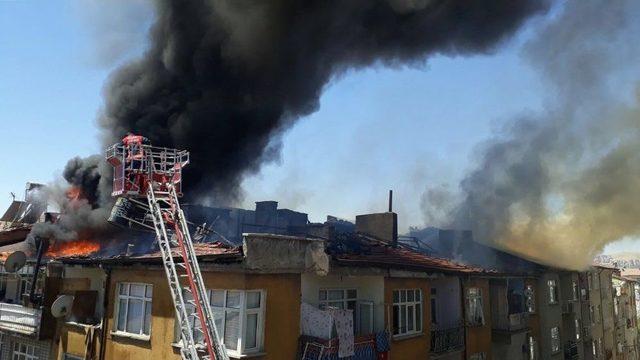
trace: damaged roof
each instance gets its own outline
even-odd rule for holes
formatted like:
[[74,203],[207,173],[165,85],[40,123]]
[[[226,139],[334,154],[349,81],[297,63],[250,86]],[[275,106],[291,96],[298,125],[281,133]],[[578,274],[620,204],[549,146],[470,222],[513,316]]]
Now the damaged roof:
[[[142,262],[147,263],[160,263],[162,259],[162,255],[159,249],[149,253],[128,255],[124,254],[119,254],[108,256],[95,254],[79,256],[67,256],[57,257],[56,260],[68,264],[97,264],[101,263],[108,264],[123,264],[138,263]],[[193,245],[197,258],[202,261],[212,261],[230,262],[242,260],[243,256],[242,251],[240,247],[231,247],[218,242],[214,243],[194,243]],[[180,255],[177,249],[173,247],[172,252],[174,258],[178,258]]]

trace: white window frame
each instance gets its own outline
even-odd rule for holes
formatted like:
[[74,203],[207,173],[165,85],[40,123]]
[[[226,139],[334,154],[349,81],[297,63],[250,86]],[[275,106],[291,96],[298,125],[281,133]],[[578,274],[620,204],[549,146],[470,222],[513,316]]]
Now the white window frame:
[[536,360],[537,358],[537,343],[535,339],[532,335],[528,335],[527,340],[528,352],[527,350],[528,356],[528,360]]
[[[465,299],[466,297],[466,319],[467,325],[472,326],[484,326],[485,324],[484,308],[483,293],[481,288],[477,287],[470,287],[466,289]],[[476,304],[480,309],[481,318],[480,321],[471,317],[472,315],[472,302],[476,303]],[[475,293],[471,290],[475,290]]]
[[[374,301],[360,301],[360,299],[357,303],[357,313],[356,318],[357,320],[355,328],[356,333],[360,335],[364,335],[371,334],[375,332]],[[365,316],[369,318],[369,322],[370,326],[366,329],[363,328],[361,321]]]
[[[153,288],[152,284],[136,282],[119,282],[116,286],[114,313],[114,327],[113,332],[118,333],[127,334],[147,339],[151,337],[152,323],[152,313],[147,314],[147,302],[152,307]],[[140,327],[140,332],[137,333],[131,332],[126,328],[128,315],[128,305],[124,308],[125,313],[124,318],[125,324],[123,324],[123,330],[119,330],[120,324],[119,325],[120,313],[120,300],[125,300],[127,305],[130,300],[142,300],[142,323]],[[132,285],[144,286],[144,296],[134,296],[130,295],[131,284]],[[127,286],[127,294],[121,294],[121,290],[123,286]],[[145,333],[145,324],[148,315],[148,333]],[[147,290],[151,289],[151,295],[147,297]]]
[[[264,335],[266,300],[266,291],[259,289],[242,290],[236,289],[210,289],[208,293],[211,304],[211,308],[214,314],[214,319],[221,315],[221,326],[218,330],[220,341],[224,344],[226,314],[230,312],[235,312],[239,313],[240,321],[237,349],[227,348],[229,355],[238,356],[261,352],[264,348]],[[247,316],[257,314],[256,347],[250,348],[245,348],[245,336],[247,328]],[[256,292],[260,293],[260,307],[252,309],[247,309],[246,304],[247,293]],[[240,292],[240,301],[239,308],[231,308],[227,307],[228,292]],[[214,291],[223,293],[224,302],[223,306],[214,306],[213,301],[213,293]]]
[[[357,289],[353,288],[321,288],[319,291],[319,309],[326,309],[332,307],[337,307],[331,304],[341,303],[341,309],[347,310],[350,302],[354,302],[354,315],[357,309],[358,293]],[[341,292],[341,298],[337,299],[329,299],[329,292]]]
[[561,343],[560,330],[558,326],[550,328],[550,337],[551,353],[553,354],[559,352],[561,347]]
[[[392,292],[393,314],[398,314],[398,320],[397,318],[398,328],[393,328],[393,337],[401,337],[413,335],[422,334],[423,328],[423,321],[424,311],[422,290],[417,288],[412,289],[394,289]],[[404,329],[401,322],[404,314],[404,320],[408,323],[409,316],[411,313],[413,317],[413,329],[409,330],[408,324],[405,324]],[[408,300],[410,292],[412,293],[413,301]],[[418,317],[418,313],[418,308],[420,309]],[[395,325],[395,318],[393,322]]]
[[574,321],[575,331],[575,335],[576,341],[580,341],[581,339],[581,323],[579,318],[575,318]]
[[558,298],[559,296],[558,292],[557,281],[554,279],[550,279],[548,280],[547,281],[547,288],[549,293],[548,302],[550,304],[558,304],[559,299]]
[[573,301],[577,301],[579,298],[579,289],[577,281],[573,280],[572,281],[572,299]]
[[[13,342],[12,353],[11,360],[37,360],[38,358],[36,355],[36,350],[34,345],[29,344],[17,341]],[[24,346],[24,351],[20,348]]]

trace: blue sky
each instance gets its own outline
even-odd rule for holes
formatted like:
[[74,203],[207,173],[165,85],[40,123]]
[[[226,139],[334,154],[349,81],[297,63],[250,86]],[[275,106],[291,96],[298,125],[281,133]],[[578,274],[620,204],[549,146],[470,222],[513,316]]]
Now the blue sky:
[[[401,229],[424,225],[420,209],[420,196],[427,185],[449,184],[454,187],[466,170],[473,166],[472,156],[477,145],[488,137],[492,130],[514,116],[538,110],[544,105],[544,91],[539,78],[521,54],[521,46],[533,30],[530,26],[494,54],[459,58],[433,57],[423,67],[394,69],[374,68],[346,74],[327,86],[319,111],[301,120],[283,136],[283,153],[279,162],[265,165],[259,173],[244,180],[246,196],[241,205],[251,208],[255,200],[278,199],[282,206],[308,212],[312,220],[321,221],[328,214],[352,219],[356,213],[386,210],[387,190],[395,189],[395,210],[399,213]],[[0,121],[1,125],[0,207],[4,208],[10,201],[10,192],[22,193],[25,181],[48,182],[57,177],[68,158],[100,151],[95,120],[102,103],[102,87],[111,69],[145,49],[145,29],[153,18],[146,1],[113,1],[106,5],[97,1],[26,1],[0,1]],[[610,247],[612,251],[631,248],[637,242],[627,241],[623,245]]]

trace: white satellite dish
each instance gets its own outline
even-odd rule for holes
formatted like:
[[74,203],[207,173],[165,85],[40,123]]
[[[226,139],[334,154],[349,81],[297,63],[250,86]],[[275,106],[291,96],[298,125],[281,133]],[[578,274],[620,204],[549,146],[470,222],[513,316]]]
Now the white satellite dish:
[[21,251],[16,251],[8,256],[4,264],[5,270],[10,273],[14,273],[21,269],[25,265],[26,261],[26,254]]
[[59,318],[66,316],[71,310],[72,304],[73,304],[74,296],[68,295],[61,295],[55,300],[51,306],[51,312],[54,317]]

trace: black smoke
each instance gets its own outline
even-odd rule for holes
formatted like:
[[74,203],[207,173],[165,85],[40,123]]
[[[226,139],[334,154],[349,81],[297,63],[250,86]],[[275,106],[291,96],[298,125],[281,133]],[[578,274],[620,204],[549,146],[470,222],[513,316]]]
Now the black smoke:
[[[185,193],[200,202],[230,203],[238,198],[242,177],[258,170],[261,164],[278,158],[281,145],[279,135],[300,118],[317,110],[323,87],[347,71],[370,66],[422,66],[430,55],[443,54],[453,56],[492,52],[530,17],[547,9],[547,0],[495,0],[473,1],[457,0],[249,1],[157,0],[155,10],[156,19],[150,30],[148,50],[138,59],[117,69],[111,76],[105,90],[105,105],[98,120],[104,147],[119,141],[128,131],[144,135],[155,145],[190,150],[192,160],[185,174]],[[110,169],[99,157],[71,159],[63,175],[70,184],[82,187],[86,202],[80,213],[67,213],[72,238],[77,226],[94,228],[96,219],[105,220],[110,204]],[[57,196],[63,204],[66,200],[61,196]]]
[[162,0],[157,2],[156,21],[150,32],[150,47],[143,57],[117,70],[112,76],[106,90],[105,110],[98,122],[104,131],[105,144],[116,142],[128,131],[144,134],[156,145],[188,149],[193,157],[185,182],[190,189],[186,194],[210,195],[218,202],[232,200],[237,196],[243,175],[256,171],[262,163],[278,158],[280,146],[279,134],[299,118],[317,110],[324,86],[348,70],[377,65],[386,66],[420,65],[432,54],[462,55],[489,52],[510,35],[530,16],[546,8],[546,2],[501,0],[475,1],[436,0],[338,1],[176,1]]

